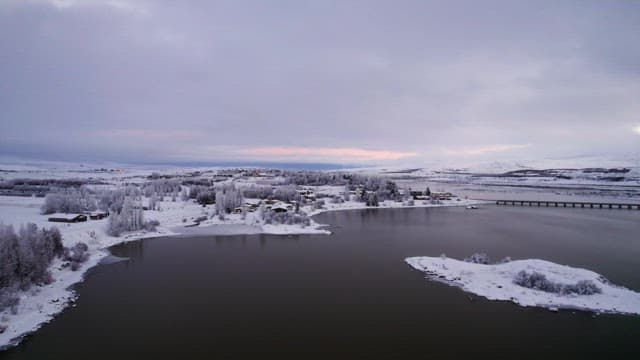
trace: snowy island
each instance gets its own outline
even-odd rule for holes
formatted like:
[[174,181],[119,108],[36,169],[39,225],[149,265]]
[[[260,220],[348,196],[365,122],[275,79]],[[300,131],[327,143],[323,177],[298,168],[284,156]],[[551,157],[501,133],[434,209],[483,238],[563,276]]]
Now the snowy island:
[[574,309],[604,313],[612,313],[634,315],[640,315],[640,293],[611,283],[601,275],[589,270],[561,265],[548,261],[536,259],[518,260],[512,261],[508,258],[497,264],[488,264],[484,254],[476,254],[465,261],[448,258],[444,255],[439,257],[412,257],[404,260],[414,268],[425,273],[428,279],[459,287],[463,290],[491,300],[510,301],[522,306],[532,306],[543,307],[551,310],[566,309]]

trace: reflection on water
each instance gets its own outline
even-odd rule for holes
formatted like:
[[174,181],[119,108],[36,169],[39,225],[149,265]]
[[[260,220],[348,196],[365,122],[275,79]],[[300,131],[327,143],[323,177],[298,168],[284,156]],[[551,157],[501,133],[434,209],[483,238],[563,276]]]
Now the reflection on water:
[[554,313],[543,309],[519,307],[511,303],[493,302],[463,293],[459,289],[425,280],[423,274],[404,264],[404,257],[443,254],[459,259],[479,250],[493,257],[538,258],[594,270],[617,283],[640,291],[640,242],[636,239],[640,221],[640,211],[485,207],[474,211],[457,208],[425,209],[375,209],[324,213],[315,220],[333,225],[334,235],[292,236],[258,235],[157,238],[112,247],[113,254],[132,260],[97,268],[79,288],[78,306],[67,311],[16,348],[1,355],[6,359],[107,358],[254,358],[262,355],[283,358],[450,358],[486,356],[521,358],[629,358],[639,351],[640,318],[565,311]]

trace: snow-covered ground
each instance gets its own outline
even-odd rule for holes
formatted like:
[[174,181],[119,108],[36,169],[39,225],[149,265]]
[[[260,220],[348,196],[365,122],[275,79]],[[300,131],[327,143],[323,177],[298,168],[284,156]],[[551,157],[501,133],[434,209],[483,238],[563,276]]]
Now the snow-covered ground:
[[[640,293],[610,283],[602,276],[592,271],[584,269],[571,267],[537,259],[519,260],[499,264],[487,265],[468,262],[443,257],[411,257],[404,260],[415,269],[425,272],[428,278],[462,288],[465,291],[493,300],[511,301],[522,306],[535,306],[547,308],[552,310],[563,309],[577,309],[603,313],[635,314],[640,316]],[[602,292],[590,295],[565,295],[526,288],[514,283],[514,278],[521,270],[530,273],[537,272],[545,275],[547,279],[555,283],[564,284],[574,284],[582,280],[592,281]]]
[[[0,348],[19,341],[22,335],[34,331],[69,304],[75,296],[70,286],[82,280],[87,270],[96,265],[108,254],[107,248],[118,243],[152,237],[175,235],[222,235],[245,234],[330,234],[326,227],[312,220],[309,226],[273,224],[265,224],[257,212],[225,215],[224,220],[217,217],[213,206],[201,206],[192,201],[160,201],[158,210],[144,211],[145,220],[157,220],[161,223],[154,232],[142,231],[126,233],[119,237],[109,236],[106,232],[107,219],[70,224],[50,223],[45,215],[39,214],[44,198],[8,196],[0,196],[0,222],[13,225],[17,228],[26,223],[34,223],[39,227],[57,226],[62,233],[64,246],[71,246],[80,241],[88,243],[90,259],[76,272],[61,268],[59,262],[52,265],[53,284],[41,287],[36,287],[22,294],[17,314],[12,314],[7,310],[0,314],[0,324],[8,327],[0,336]],[[62,163],[41,165],[0,165],[0,180],[29,178],[52,179],[92,179],[94,186],[117,187],[127,183],[145,183],[153,172],[159,171],[164,175],[200,174],[213,177],[217,171],[211,169],[197,168],[167,168],[157,169],[107,164],[78,166]],[[456,171],[445,173],[422,168],[396,173],[391,169],[371,169],[358,172],[384,174],[393,177],[425,178],[449,182],[465,182],[473,177],[469,174],[461,174]],[[415,200],[412,206],[408,202],[381,201],[379,209],[392,208],[456,206],[476,205],[482,202],[464,198],[454,198],[438,202]],[[354,210],[367,208],[363,202],[350,201],[335,203],[329,198],[324,198],[325,205],[318,210],[310,205],[302,206],[301,210],[311,216],[327,211]],[[490,177],[491,181],[511,183],[522,183],[541,184],[547,181],[551,184],[562,182],[577,184],[589,179],[531,178]],[[283,183],[282,177],[251,177],[234,175],[232,180],[239,186],[264,185],[274,185]],[[314,193],[339,197],[344,190],[343,185],[310,187]],[[505,170],[528,169],[532,167],[520,164],[515,168],[502,164],[492,164],[489,168]],[[624,175],[632,179],[637,176],[637,167]],[[631,184],[626,180],[613,186]],[[246,199],[251,202],[256,199]]]
[[[204,207],[192,201],[162,201],[158,203],[160,209],[144,211],[145,220],[159,220],[160,224],[154,232],[142,231],[126,233],[119,237],[109,236],[106,232],[107,219],[68,224],[48,222],[48,216],[39,214],[44,198],[3,196],[0,199],[0,222],[13,225],[17,228],[26,223],[33,223],[40,227],[56,226],[61,230],[64,246],[71,246],[80,241],[85,242],[89,246],[90,260],[75,272],[61,268],[58,262],[51,267],[54,282],[48,286],[36,287],[22,294],[17,314],[12,314],[7,310],[0,314],[0,324],[7,326],[6,330],[0,334],[0,347],[16,344],[23,335],[34,331],[70,304],[75,296],[70,286],[82,280],[86,271],[99,263],[101,259],[108,255],[106,248],[119,243],[153,237],[175,235],[222,235],[245,234],[331,234],[324,226],[312,220],[310,226],[275,224],[265,224],[258,217],[257,212],[248,212],[244,218],[241,214],[229,214],[222,220],[213,215],[215,211],[213,206]],[[434,204],[417,200],[412,207],[403,202],[382,201],[379,208],[459,206],[465,206],[481,202],[465,199],[455,199]],[[328,211],[365,209],[366,205],[362,202],[350,201],[335,204],[327,202],[323,209],[312,209],[311,205],[300,208],[310,215]],[[337,194],[344,188],[324,186],[314,190],[328,194]],[[207,217],[196,226],[195,220],[202,217]]]

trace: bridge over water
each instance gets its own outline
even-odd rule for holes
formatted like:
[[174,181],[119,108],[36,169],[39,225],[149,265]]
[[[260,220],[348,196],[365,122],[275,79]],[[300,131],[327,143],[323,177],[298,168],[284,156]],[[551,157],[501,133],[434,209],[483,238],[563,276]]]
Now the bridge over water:
[[634,210],[632,209],[640,210],[640,204],[624,203],[600,202],[591,202],[569,201],[554,201],[526,200],[496,200],[496,205],[510,206],[522,206],[555,207],[587,208],[610,209],[623,209]]

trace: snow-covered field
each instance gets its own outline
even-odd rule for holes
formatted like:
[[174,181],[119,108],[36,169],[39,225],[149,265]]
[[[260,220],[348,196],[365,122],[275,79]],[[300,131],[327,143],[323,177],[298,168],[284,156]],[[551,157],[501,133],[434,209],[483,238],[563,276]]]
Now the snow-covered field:
[[[537,259],[519,260],[490,265],[467,262],[443,257],[411,257],[404,260],[415,269],[426,272],[427,278],[459,287],[465,291],[493,300],[511,301],[522,306],[534,306],[547,308],[552,310],[563,309],[577,309],[602,313],[612,313],[640,315],[640,293],[610,283],[602,276],[592,271],[584,269],[571,267]],[[582,280],[592,281],[597,287],[601,289],[601,293],[588,295],[566,294],[560,294],[527,288],[514,283],[514,278],[521,270],[530,273],[536,272],[545,275],[548,280],[560,284],[574,284]]]

